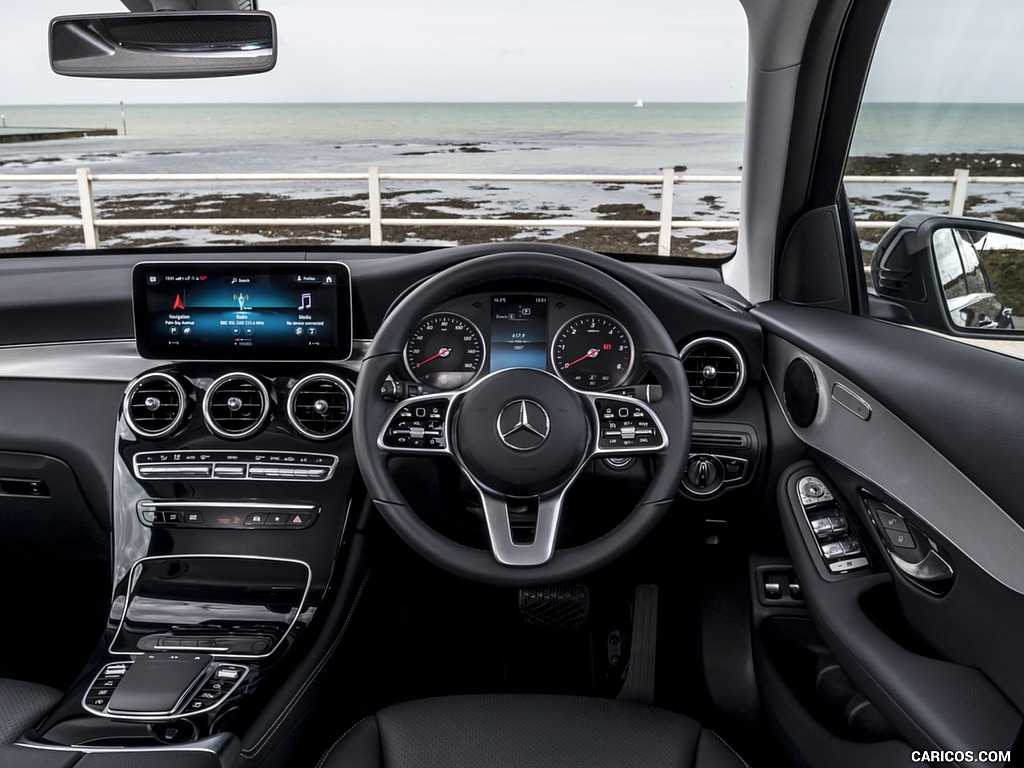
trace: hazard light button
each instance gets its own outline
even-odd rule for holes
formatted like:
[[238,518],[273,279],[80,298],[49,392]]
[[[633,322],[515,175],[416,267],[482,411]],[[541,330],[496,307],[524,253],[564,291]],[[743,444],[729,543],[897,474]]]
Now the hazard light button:
[[292,514],[288,515],[286,523],[287,527],[292,527],[299,528],[308,526],[312,520],[312,514],[296,513]]

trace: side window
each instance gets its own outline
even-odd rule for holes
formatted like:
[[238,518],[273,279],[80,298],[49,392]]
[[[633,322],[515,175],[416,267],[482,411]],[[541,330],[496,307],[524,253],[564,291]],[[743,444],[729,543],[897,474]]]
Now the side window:
[[[857,226],[869,292],[904,303],[914,320],[946,332],[1024,329],[1024,228],[1015,233],[1012,226],[1024,226],[1024,70],[1018,64],[1019,30],[1024,28],[1024,4],[997,0],[965,0],[955,3],[935,3],[928,0],[892,0],[873,60],[846,169],[846,190]],[[910,214],[971,218],[999,224],[921,224],[922,219],[911,220],[900,237],[885,234]],[[934,301],[930,312],[915,312],[911,302]],[[914,262],[925,253],[928,262]]]

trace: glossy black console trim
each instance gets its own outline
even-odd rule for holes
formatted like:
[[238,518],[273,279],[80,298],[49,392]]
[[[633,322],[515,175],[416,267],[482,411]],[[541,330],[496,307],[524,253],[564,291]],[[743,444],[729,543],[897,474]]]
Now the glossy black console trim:
[[132,656],[139,655],[145,651],[131,652],[114,650],[123,629],[139,569],[142,563],[167,560],[207,559],[285,562],[303,566],[308,574],[302,597],[287,630],[282,634],[281,638],[268,652],[261,654],[232,654],[213,651],[211,655],[216,659],[239,659],[252,660],[265,659],[274,655],[292,632],[307,606],[313,577],[312,569],[308,563],[297,559],[256,555],[212,554],[182,554],[145,557],[138,560],[130,570],[131,577],[127,586],[123,609],[118,627],[107,651],[114,656]]

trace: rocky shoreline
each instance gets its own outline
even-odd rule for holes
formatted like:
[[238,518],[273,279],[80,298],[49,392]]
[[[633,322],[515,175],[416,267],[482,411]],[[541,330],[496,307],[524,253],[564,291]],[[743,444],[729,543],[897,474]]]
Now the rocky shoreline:
[[[100,218],[339,218],[368,216],[367,193],[302,197],[255,192],[189,194],[168,192],[98,196],[97,213]],[[586,218],[657,221],[657,193],[652,190],[649,202],[601,202],[574,209],[567,204],[511,202],[493,197],[510,189],[484,184],[454,193],[432,188],[387,191],[382,195],[385,218],[418,219],[456,218],[467,215],[482,218]],[[657,230],[545,227],[542,223],[530,228],[491,226],[448,227],[424,225],[384,227],[386,244],[450,245],[460,243],[540,240],[601,251],[653,255],[657,252]],[[302,247],[368,243],[368,227],[360,225],[320,228],[311,226],[106,229],[101,230],[103,247],[211,245],[216,246],[280,245]],[[945,154],[892,154],[876,157],[850,157],[846,175],[923,176],[951,176],[956,168],[967,168],[973,176],[1007,177],[1024,175],[1024,154],[996,153],[953,153]],[[888,222],[915,211],[946,212],[950,190],[942,184],[916,188],[890,183],[865,195],[857,185],[849,190],[856,218]],[[82,248],[82,231],[71,227],[48,230],[0,228],[0,253]],[[720,259],[729,255],[736,242],[736,231],[693,228],[673,232],[673,256]],[[0,196],[0,217],[79,217],[77,198],[34,194]],[[1024,221],[1024,184],[968,196],[965,214],[1008,221]],[[708,194],[691,199],[688,213],[676,203],[677,214],[693,219],[734,219],[738,214],[720,196]],[[866,229],[860,235],[867,255],[883,231]],[[595,187],[605,194],[624,191],[623,185],[602,184]],[[470,145],[454,144],[444,146],[445,152],[466,152]],[[638,200],[636,192],[624,200]]]

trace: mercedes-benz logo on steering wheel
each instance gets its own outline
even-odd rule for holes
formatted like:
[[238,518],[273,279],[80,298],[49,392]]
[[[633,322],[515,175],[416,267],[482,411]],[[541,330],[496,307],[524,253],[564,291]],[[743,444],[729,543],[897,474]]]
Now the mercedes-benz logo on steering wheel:
[[521,399],[507,404],[499,414],[497,422],[497,431],[503,443],[510,448],[519,451],[529,451],[540,447],[548,437],[550,430],[550,422],[548,414],[541,405],[531,400]]

